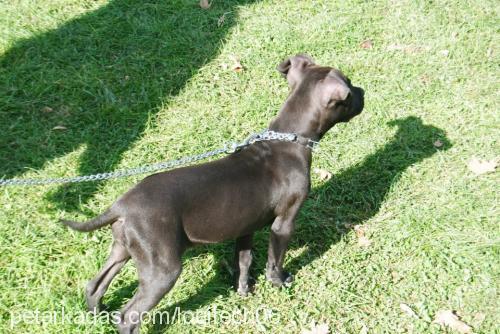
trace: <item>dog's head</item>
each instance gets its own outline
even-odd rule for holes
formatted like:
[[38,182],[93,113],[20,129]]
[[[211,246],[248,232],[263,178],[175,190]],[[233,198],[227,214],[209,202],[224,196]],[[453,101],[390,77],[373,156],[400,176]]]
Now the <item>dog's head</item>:
[[348,78],[340,71],[331,67],[321,66],[316,65],[312,59],[306,55],[297,55],[282,62],[277,68],[286,78],[291,89],[289,100],[304,106],[300,109],[310,113],[310,118],[311,126],[316,126],[320,137],[335,124],[341,122],[346,122],[355,116],[361,113],[364,105],[364,92],[361,88],[353,86]]

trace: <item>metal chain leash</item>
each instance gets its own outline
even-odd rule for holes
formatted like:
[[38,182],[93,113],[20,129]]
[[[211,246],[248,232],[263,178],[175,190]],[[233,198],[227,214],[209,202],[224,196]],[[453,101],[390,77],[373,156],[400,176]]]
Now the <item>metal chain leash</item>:
[[[231,154],[247,146],[257,142],[275,140],[290,142],[295,142],[299,137],[293,133],[284,133],[267,130],[260,133],[253,134],[240,143],[233,142],[226,144],[221,148],[195,155],[185,157],[178,159],[151,164],[146,165],[124,170],[119,170],[112,172],[108,172],[89,175],[71,177],[24,179],[4,179],[0,180],[0,186],[7,186],[22,185],[27,186],[66,183],[74,183],[94,181],[125,177],[141,174],[150,173],[156,171],[169,169],[209,158],[224,153]],[[318,143],[309,139],[306,147],[313,149]]]

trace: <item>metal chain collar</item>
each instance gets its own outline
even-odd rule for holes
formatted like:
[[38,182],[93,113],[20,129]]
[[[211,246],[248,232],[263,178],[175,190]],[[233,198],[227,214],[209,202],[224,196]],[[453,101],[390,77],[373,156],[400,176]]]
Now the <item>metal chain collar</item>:
[[[299,136],[293,133],[282,133],[269,130],[266,130],[260,133],[253,134],[245,139],[243,142],[238,143],[234,142],[224,145],[224,147],[196,155],[189,156],[178,159],[157,163],[151,164],[124,170],[119,170],[112,172],[101,173],[90,175],[70,177],[25,179],[10,179],[0,180],[0,186],[19,185],[29,186],[32,185],[40,185],[64,183],[74,183],[103,180],[115,178],[119,178],[148,173],[160,170],[164,170],[206,159],[223,153],[230,154],[240,150],[245,147],[257,142],[275,140],[289,142],[298,142]],[[318,142],[306,138],[304,145],[313,150],[318,144]]]

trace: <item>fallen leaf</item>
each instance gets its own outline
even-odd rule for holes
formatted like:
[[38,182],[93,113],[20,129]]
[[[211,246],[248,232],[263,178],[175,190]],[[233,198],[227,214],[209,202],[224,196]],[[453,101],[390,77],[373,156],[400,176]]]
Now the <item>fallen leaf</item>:
[[415,318],[420,318],[417,315],[410,306],[406,305],[408,304],[401,303],[400,305],[400,309],[408,315]]
[[366,49],[372,49],[373,47],[373,42],[371,40],[367,39],[368,40],[363,41],[360,45],[361,48]]
[[124,78],[124,80],[128,81],[130,78],[127,74]]
[[481,160],[476,157],[474,157],[468,162],[468,166],[469,170],[473,172],[474,174],[479,175],[487,173],[494,172],[496,168],[498,165],[498,161],[499,160],[495,159],[489,161],[485,160]]
[[314,168],[313,172],[319,175],[320,180],[324,181],[328,181],[332,177],[332,173],[326,170],[317,168]]
[[491,58],[493,54],[493,48],[488,48],[486,54],[487,58]]
[[355,227],[354,225],[354,230],[357,237],[358,245],[362,247],[369,247],[372,243],[372,242],[367,236],[366,238],[364,227],[361,225],[356,225]]
[[65,126],[59,125],[54,127],[53,126],[52,130],[66,130],[67,128]]
[[460,316],[456,315],[454,311],[450,310],[439,310],[436,314],[435,318],[433,322],[438,324],[442,326],[447,326],[454,330],[455,330],[461,333],[472,333],[472,328],[464,322],[460,320]]
[[311,329],[309,330],[303,330],[302,329],[301,334],[329,334],[329,328],[328,324],[323,323],[321,324],[315,324],[314,320],[311,324]]
[[358,245],[362,247],[367,247],[371,246],[372,242],[372,240],[371,240],[365,236],[363,236],[358,238]]
[[50,113],[53,112],[53,108],[46,106],[43,108],[42,107],[42,112],[46,113]]
[[354,228],[355,233],[357,237],[361,237],[365,236],[365,231],[363,226],[361,225],[356,225],[352,228]]
[[439,140],[437,140],[433,143],[434,147],[439,148],[441,148],[443,146],[443,142],[442,141],[438,139]]
[[200,3],[199,4],[202,9],[209,9],[211,6],[211,2],[210,4],[208,0],[200,0]]
[[244,68],[243,67],[238,57],[234,56],[232,56],[230,57],[233,63],[231,67],[231,68],[233,71],[238,72],[243,71]]
[[430,77],[426,74],[425,74],[420,77],[420,80],[423,84],[428,85],[432,81]]

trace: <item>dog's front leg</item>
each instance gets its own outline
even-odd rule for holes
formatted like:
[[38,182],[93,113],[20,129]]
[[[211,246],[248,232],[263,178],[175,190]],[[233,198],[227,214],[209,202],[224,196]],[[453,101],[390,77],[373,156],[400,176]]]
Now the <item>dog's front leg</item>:
[[249,270],[252,260],[252,256],[251,251],[253,234],[241,237],[236,240],[235,251],[235,271],[237,279],[236,286],[238,293],[243,296],[247,295],[249,291]]
[[268,260],[266,268],[266,278],[273,283],[274,286],[279,287],[284,284],[287,285],[293,281],[293,276],[289,273],[283,272],[283,266],[286,250],[294,229],[294,221],[298,211],[303,201],[298,201],[287,210],[284,214],[277,217],[271,226],[268,254]]

